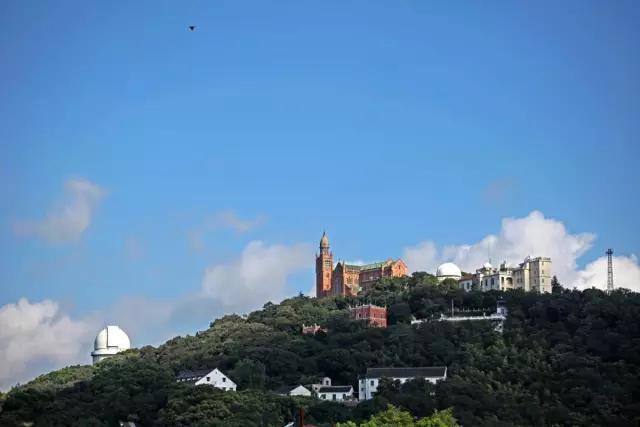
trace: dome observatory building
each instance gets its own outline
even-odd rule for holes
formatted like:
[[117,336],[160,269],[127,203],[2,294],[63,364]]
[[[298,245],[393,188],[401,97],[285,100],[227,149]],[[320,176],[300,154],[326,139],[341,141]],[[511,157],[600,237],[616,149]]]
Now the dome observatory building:
[[97,335],[94,342],[94,350],[91,354],[93,360],[93,364],[95,364],[106,358],[110,357],[120,352],[130,349],[131,345],[128,335],[118,326],[114,326],[110,325],[101,330]]
[[442,264],[438,267],[436,273],[436,277],[440,283],[446,279],[453,279],[457,281],[461,279],[462,275],[460,268],[456,264],[449,262]]

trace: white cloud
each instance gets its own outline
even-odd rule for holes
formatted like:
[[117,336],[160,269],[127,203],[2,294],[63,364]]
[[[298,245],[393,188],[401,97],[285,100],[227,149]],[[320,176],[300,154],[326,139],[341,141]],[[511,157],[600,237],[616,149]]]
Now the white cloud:
[[[625,288],[640,292],[640,266],[635,255],[629,256],[613,256],[613,263],[614,286],[617,288]],[[595,287],[602,289],[606,289],[607,279],[607,265],[608,261],[606,256],[603,256],[586,265],[584,269],[578,272],[576,281],[573,284],[580,289]]]
[[19,381],[29,379],[33,376],[33,372],[41,372],[51,368],[89,360],[86,350],[95,328],[87,322],[73,320],[67,315],[61,312],[58,304],[49,300],[33,303],[23,298],[15,304],[8,304],[0,307],[0,389],[5,389]]
[[238,216],[234,210],[224,210],[215,213],[205,220],[203,224],[199,227],[190,231],[189,236],[190,245],[193,250],[202,250],[204,247],[204,239],[207,233],[222,229],[228,229],[240,234],[246,233],[262,225],[265,221],[265,216],[259,216],[253,219],[243,219]]
[[[477,243],[446,246],[440,249],[431,241],[423,241],[414,246],[405,248],[403,257],[411,271],[425,271],[434,272],[439,264],[446,261],[454,262],[464,271],[473,272],[491,257],[494,264],[504,261],[513,264],[521,262],[527,255],[552,257],[553,274],[557,275],[560,281],[567,286],[576,286],[580,288],[594,286],[602,288],[606,287],[606,264],[602,270],[605,276],[604,282],[600,282],[595,272],[602,261],[598,259],[581,271],[577,268],[577,260],[591,248],[596,236],[591,233],[570,234],[564,224],[558,220],[547,218],[539,211],[534,211],[522,218],[504,218],[498,235],[488,235]],[[620,281],[616,280],[616,285],[638,290],[640,282],[633,279],[637,273],[638,266],[637,259],[618,257],[614,270],[619,271]]]
[[202,283],[202,288],[205,294],[220,300],[223,304],[236,306],[241,305],[249,309],[261,305],[269,300],[278,301],[286,296],[286,286],[288,278],[294,273],[313,267],[313,251],[310,245],[306,244],[282,245],[267,245],[260,241],[252,241],[245,248],[239,258],[229,263],[216,265],[206,269]]
[[56,243],[79,240],[90,225],[96,210],[105,194],[104,190],[97,185],[85,179],[70,179],[65,182],[65,196],[45,217],[39,220],[24,220],[14,223],[14,233],[23,236],[40,238],[49,242]]

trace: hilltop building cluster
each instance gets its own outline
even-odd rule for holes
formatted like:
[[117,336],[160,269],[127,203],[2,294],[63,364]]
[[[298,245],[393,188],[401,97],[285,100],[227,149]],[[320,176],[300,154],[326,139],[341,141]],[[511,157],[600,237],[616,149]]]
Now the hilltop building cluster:
[[500,264],[498,268],[493,267],[490,263],[485,263],[482,268],[476,270],[475,274],[465,276],[460,278],[459,283],[461,288],[467,291],[474,289],[482,291],[520,289],[541,293],[550,293],[552,289],[552,263],[550,257],[532,257],[528,256],[517,266],[511,266],[504,262]]
[[366,265],[358,265],[350,264],[340,261],[334,266],[333,255],[330,249],[328,237],[324,232],[320,241],[319,252],[316,256],[316,296],[321,297],[341,295],[346,296],[356,296],[362,290],[366,289],[384,277],[400,277],[408,275],[408,269],[405,263],[400,259],[395,260],[391,259]]
[[453,263],[444,263],[438,267],[436,274],[439,281],[450,279],[456,280],[464,291],[479,290],[483,291],[498,290],[504,291],[512,289],[521,289],[528,291],[543,293],[551,292],[552,286],[552,260],[548,257],[532,257],[528,256],[517,266],[511,266],[504,262],[496,268],[487,262],[473,274],[463,275],[460,269]]

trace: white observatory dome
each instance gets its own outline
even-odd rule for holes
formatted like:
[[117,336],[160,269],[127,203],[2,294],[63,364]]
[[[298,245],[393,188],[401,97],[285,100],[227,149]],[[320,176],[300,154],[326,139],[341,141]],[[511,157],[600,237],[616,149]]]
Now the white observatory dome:
[[458,266],[453,263],[448,262],[439,266],[436,273],[438,280],[442,281],[449,278],[453,279],[458,280],[462,277],[461,271]]
[[101,330],[97,335],[94,342],[94,351],[90,354],[92,355],[94,364],[106,358],[125,350],[129,349],[131,346],[130,340],[128,336],[120,327],[111,325]]
[[486,262],[485,264],[484,262],[483,268],[488,269],[492,269],[492,265],[488,262]]

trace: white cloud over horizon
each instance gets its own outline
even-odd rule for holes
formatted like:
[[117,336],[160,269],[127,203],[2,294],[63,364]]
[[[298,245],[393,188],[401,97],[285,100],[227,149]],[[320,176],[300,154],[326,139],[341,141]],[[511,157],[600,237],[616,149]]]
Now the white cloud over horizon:
[[20,220],[13,223],[13,228],[16,235],[27,237],[32,237],[44,240],[51,243],[59,243],[79,240],[90,226],[96,210],[106,193],[104,189],[86,179],[80,178],[73,178],[66,181],[64,185],[64,197],[51,208],[43,219]]
[[48,300],[34,303],[30,303],[27,299],[23,298],[16,303],[3,305],[0,310],[0,391],[18,383],[30,379],[37,373],[57,366],[78,363],[82,362],[82,351],[91,340],[95,332],[88,322],[74,320],[60,310],[58,303]]
[[288,245],[282,244],[270,245],[260,241],[253,241],[248,243],[239,256],[227,262],[217,263],[205,269],[200,286],[196,286],[176,298],[163,300],[141,296],[126,296],[96,311],[75,319],[61,309],[58,303],[48,300],[32,303],[25,299],[0,307],[0,390],[5,390],[19,382],[29,380],[42,373],[77,363],[86,364],[91,363],[89,354],[92,350],[93,339],[99,330],[107,324],[118,324],[130,336],[133,346],[158,345],[175,336],[186,333],[194,333],[191,329],[184,330],[186,324],[204,328],[217,317],[230,313],[245,313],[260,307],[269,301],[278,302],[290,295],[286,285],[293,274],[313,267],[313,250],[310,244],[301,243]]
[[249,305],[282,300],[286,295],[286,287],[288,278],[294,273],[312,267],[314,252],[310,244],[278,245],[268,245],[260,241],[251,241],[245,248],[239,258],[229,263],[215,265],[206,269],[202,283],[202,288],[205,295],[214,297],[229,305],[235,305],[241,302]]
[[[510,264],[518,264],[527,256],[549,256],[552,260],[552,271],[563,285],[580,289],[592,287],[606,288],[606,256],[602,256],[589,264],[581,271],[578,267],[578,260],[593,246],[596,236],[591,233],[583,233],[571,234],[561,221],[545,217],[541,211],[532,211],[529,215],[519,218],[503,218],[499,233],[488,235],[476,243],[444,246],[439,248],[435,242],[427,240],[405,248],[403,252],[403,257],[410,271],[423,271],[434,272],[442,262],[454,262],[464,271],[473,272],[491,258],[494,265],[505,261]],[[640,277],[640,267],[635,256],[626,257],[614,256],[614,276],[618,275],[618,280],[614,280],[616,286],[640,291],[640,280],[633,279]],[[600,267],[604,261],[604,268]],[[604,281],[600,273],[604,274]]]

